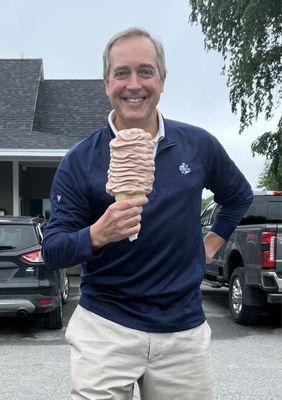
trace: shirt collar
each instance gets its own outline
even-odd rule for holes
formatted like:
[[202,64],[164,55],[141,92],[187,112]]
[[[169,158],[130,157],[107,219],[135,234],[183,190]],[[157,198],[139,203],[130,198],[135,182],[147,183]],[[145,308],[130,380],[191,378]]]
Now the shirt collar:
[[[163,118],[159,110],[157,108],[158,122],[158,126],[159,128],[154,139],[153,140],[154,143],[157,143],[164,139],[165,135],[165,131]],[[115,114],[115,110],[113,110],[109,113],[108,117],[108,121],[111,128],[116,137],[118,132],[113,122]]]

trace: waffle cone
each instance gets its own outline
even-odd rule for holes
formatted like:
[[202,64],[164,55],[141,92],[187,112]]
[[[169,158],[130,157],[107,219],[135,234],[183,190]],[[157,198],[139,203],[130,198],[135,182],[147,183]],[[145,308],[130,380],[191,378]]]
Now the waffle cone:
[[145,196],[145,194],[141,193],[133,194],[129,194],[125,192],[120,192],[115,195],[115,201],[117,202],[122,200],[138,198]]

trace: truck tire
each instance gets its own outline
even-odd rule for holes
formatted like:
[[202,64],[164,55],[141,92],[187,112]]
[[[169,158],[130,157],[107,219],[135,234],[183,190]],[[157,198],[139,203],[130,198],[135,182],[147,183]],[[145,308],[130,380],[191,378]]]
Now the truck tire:
[[261,307],[254,306],[250,306],[245,304],[245,293],[246,289],[245,282],[245,275],[243,267],[237,267],[233,272],[231,276],[229,287],[229,304],[231,313],[235,322],[239,324],[249,325],[253,325],[257,323],[262,309]]

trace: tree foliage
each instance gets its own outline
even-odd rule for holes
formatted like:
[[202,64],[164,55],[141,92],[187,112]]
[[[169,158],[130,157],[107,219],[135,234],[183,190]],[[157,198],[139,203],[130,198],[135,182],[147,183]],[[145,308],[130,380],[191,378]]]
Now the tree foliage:
[[266,156],[266,165],[264,170],[260,177],[258,186],[267,189],[278,190],[282,190],[282,117],[279,122],[277,131],[273,133],[274,132],[266,132],[253,142],[251,147],[253,154],[255,153]]
[[[267,120],[272,114],[272,109],[275,102],[274,95],[278,95],[275,91],[281,81],[282,64],[280,59],[282,52],[281,40],[282,26],[282,15],[281,0],[189,0],[192,10],[190,16],[191,23],[200,22],[205,36],[205,48],[217,50],[224,56],[225,64],[223,69],[227,74],[227,83],[230,88],[230,99],[232,111],[236,113],[240,107],[240,132],[252,123],[253,119],[257,117],[259,113],[263,112]],[[276,101],[279,102],[279,96]]]
[[269,168],[269,164],[267,161],[264,169],[262,173],[260,174],[259,179],[257,186],[258,188],[262,188],[264,190],[274,190],[281,191],[282,189],[281,181],[277,181],[276,176],[270,173]]

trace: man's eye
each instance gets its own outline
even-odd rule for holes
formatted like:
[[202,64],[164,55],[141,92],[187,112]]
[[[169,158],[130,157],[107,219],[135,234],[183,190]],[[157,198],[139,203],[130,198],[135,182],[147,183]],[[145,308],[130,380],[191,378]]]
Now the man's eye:
[[153,68],[151,68],[145,67],[147,68],[142,68],[138,70],[138,75],[144,78],[149,78],[154,76],[155,74],[155,72]]
[[125,70],[119,70],[121,71],[117,71],[114,73],[114,77],[118,79],[122,79],[128,76],[129,74],[129,72]]

